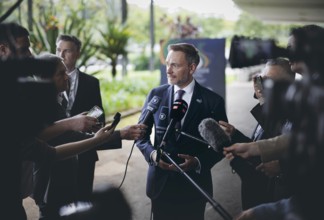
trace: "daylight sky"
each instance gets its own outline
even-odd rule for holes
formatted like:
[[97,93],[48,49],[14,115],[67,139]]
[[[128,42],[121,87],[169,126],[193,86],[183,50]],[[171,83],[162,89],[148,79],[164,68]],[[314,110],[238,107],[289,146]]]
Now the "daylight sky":
[[[170,13],[180,11],[181,9],[185,9],[189,11],[192,11],[199,14],[206,15],[211,15],[217,17],[223,18],[227,20],[236,20],[241,12],[239,8],[234,4],[232,0],[195,0],[197,1],[191,0],[154,0],[154,4],[161,7],[166,8]],[[126,0],[130,4],[135,4],[141,7],[146,8],[150,7],[150,0]]]

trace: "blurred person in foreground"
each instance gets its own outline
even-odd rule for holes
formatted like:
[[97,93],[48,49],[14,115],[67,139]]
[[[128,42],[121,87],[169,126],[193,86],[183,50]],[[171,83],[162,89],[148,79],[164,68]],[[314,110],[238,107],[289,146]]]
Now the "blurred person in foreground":
[[[324,90],[324,64],[323,60],[324,54],[324,29],[316,25],[307,25],[293,30],[289,42],[289,46],[292,53],[292,68],[300,67],[303,69],[301,82],[291,85],[288,89],[287,101],[293,108],[290,116],[293,120],[292,132],[288,135],[280,136],[274,139],[260,143],[234,145],[224,150],[226,154],[230,153],[247,158],[253,155],[261,155],[263,161],[268,161],[272,159],[284,158],[286,164],[288,185],[292,189],[293,196],[287,199],[281,200],[275,203],[270,203],[261,205],[248,210],[241,213],[237,219],[241,220],[254,219],[252,220],[260,219],[264,220],[271,219],[297,219],[306,220],[319,219],[322,214],[320,201],[324,195],[322,169],[323,165],[323,148],[324,144],[323,139],[323,108],[320,107],[323,99]],[[267,145],[269,150],[265,151]],[[282,114],[287,113],[283,110]]]
[[[283,176],[280,170],[279,160],[269,162],[263,164],[258,156],[245,160],[234,160],[232,155],[228,153],[227,158],[231,160],[230,164],[233,169],[241,177],[241,190],[242,206],[243,210],[253,207],[260,204],[279,200],[289,195],[288,190],[283,188]],[[275,59],[268,60],[261,74],[254,76],[253,84],[255,92],[255,97],[260,101],[251,111],[251,113],[258,123],[253,133],[251,138],[247,137],[232,125],[223,121],[219,121],[220,125],[226,133],[230,136],[232,143],[250,142],[269,138],[280,134],[283,132],[288,132],[290,126],[292,125],[284,119],[278,126],[272,126],[270,128],[262,110],[264,103],[264,95],[263,82],[267,80],[271,80],[276,82],[283,81],[293,82],[296,74],[290,70],[289,60],[282,58],[277,58]],[[257,80],[261,80],[258,83]]]

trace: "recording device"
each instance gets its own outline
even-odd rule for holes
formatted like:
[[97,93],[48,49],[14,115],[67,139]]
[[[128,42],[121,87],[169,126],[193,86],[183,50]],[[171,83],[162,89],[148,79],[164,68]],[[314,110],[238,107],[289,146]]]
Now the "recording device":
[[111,124],[111,125],[113,128],[117,126],[117,125],[120,121],[121,115],[118,111],[114,116],[113,121]]
[[236,35],[232,38],[229,58],[229,62],[232,68],[240,68],[253,66],[258,65],[265,63],[269,59],[279,57],[284,57],[288,58],[291,57],[290,51],[284,48],[277,46],[275,40],[271,39],[249,38],[251,37],[237,36]]
[[231,145],[231,141],[230,138],[219,125],[214,119],[210,118],[207,118],[202,120],[198,127],[199,132],[203,139],[207,141],[209,144],[214,150],[214,151],[222,153],[224,147],[227,147]]
[[171,132],[175,132],[174,129],[176,123],[181,121],[187,111],[188,105],[184,100],[175,100],[173,104],[171,109],[170,116],[171,119],[169,124],[163,137],[162,142],[162,143],[166,144],[165,143],[168,139]]
[[169,124],[163,137],[160,145],[157,150],[157,155],[156,162],[159,162],[161,155],[160,149],[161,149],[165,146],[166,142],[169,138],[170,134],[175,131],[174,129],[177,122],[180,122],[186,113],[188,106],[188,104],[183,100],[178,100],[175,100],[172,106],[170,115],[171,119]]
[[182,99],[178,99],[176,100],[175,100],[172,106],[170,117],[176,121],[181,121],[185,114],[188,108],[188,104],[183,100]]
[[91,108],[87,114],[87,116],[90,116],[98,119],[103,113],[103,110],[99,107],[95,105],[93,108]]
[[263,89],[263,81],[262,76],[259,75],[255,77],[254,80],[255,85],[258,90],[262,91]]
[[146,112],[142,120],[140,118],[139,123],[146,124],[146,126],[148,122],[152,116],[156,111],[158,108],[161,101],[161,98],[157,96],[154,96],[148,104],[146,110]]

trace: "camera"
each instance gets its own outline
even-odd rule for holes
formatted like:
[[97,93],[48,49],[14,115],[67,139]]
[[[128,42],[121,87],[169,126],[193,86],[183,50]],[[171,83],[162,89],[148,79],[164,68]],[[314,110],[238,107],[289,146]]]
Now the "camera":
[[230,49],[229,62],[232,68],[240,68],[253,66],[265,63],[267,59],[279,57],[290,57],[290,51],[285,48],[280,47],[276,45],[275,39],[267,39],[253,38],[235,35],[232,39]]

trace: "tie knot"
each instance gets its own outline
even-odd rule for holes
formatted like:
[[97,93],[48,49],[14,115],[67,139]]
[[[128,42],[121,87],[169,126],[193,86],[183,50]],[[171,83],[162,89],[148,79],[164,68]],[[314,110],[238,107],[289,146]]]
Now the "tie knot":
[[184,90],[178,90],[176,96],[176,100],[179,99],[181,100],[185,92]]

